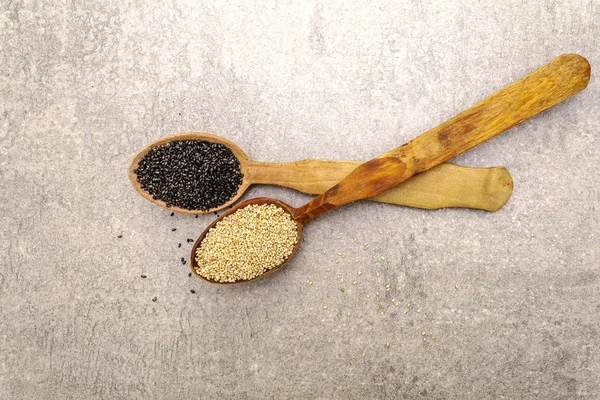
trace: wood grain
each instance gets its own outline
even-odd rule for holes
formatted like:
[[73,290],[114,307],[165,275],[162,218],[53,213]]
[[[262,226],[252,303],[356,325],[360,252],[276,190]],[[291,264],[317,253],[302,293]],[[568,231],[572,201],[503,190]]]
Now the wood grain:
[[426,132],[409,142],[378,157],[356,168],[342,181],[298,210],[296,216],[299,221],[305,222],[335,207],[357,200],[374,196],[405,181],[413,176],[436,166],[560,102],[582,90],[587,86],[590,76],[590,65],[586,59],[576,54],[566,54],[560,56],[521,79],[504,88],[451,119]]
[[[504,167],[472,168],[444,163],[378,195],[368,199],[374,201],[426,209],[435,209],[453,207],[462,207],[492,211],[496,211],[506,204],[512,193],[513,182],[509,173]],[[267,163],[250,161],[247,167],[248,180],[254,184],[264,184],[277,185],[292,188],[308,194],[320,194],[337,184],[351,172],[363,163],[362,161],[341,161],[312,159],[286,163]]]

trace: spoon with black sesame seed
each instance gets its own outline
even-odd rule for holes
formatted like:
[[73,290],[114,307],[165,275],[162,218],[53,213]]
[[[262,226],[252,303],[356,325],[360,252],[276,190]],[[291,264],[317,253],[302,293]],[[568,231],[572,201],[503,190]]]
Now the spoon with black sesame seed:
[[[269,163],[249,160],[243,151],[229,140],[207,133],[182,133],[163,138],[145,147],[134,157],[129,166],[129,178],[136,191],[155,204],[183,213],[202,214],[223,209],[237,201],[251,184],[268,184],[288,187],[310,194],[319,194],[333,186],[360,165],[362,161],[305,160],[285,163]],[[512,192],[512,179],[505,167],[473,168],[444,163],[370,199],[380,202],[429,209],[460,207],[496,211],[508,201]]]
[[253,280],[278,270],[289,261],[297,249],[303,225],[319,215],[350,202],[371,197],[399,184],[413,176],[434,167],[561,102],[585,88],[589,82],[590,66],[585,58],[574,54],[560,56],[521,79],[502,89],[458,115],[401,146],[359,166],[340,182],[308,203],[297,208],[275,199],[261,198],[244,201],[235,206],[209,225],[196,241],[192,249],[190,265],[193,273],[205,280],[216,283],[235,283]]

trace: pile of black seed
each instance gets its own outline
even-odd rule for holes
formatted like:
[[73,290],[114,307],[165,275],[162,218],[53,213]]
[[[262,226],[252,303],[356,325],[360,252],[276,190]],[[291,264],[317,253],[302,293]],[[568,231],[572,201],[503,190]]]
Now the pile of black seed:
[[239,160],[233,154],[229,148],[224,145],[201,140],[181,140],[169,142],[151,149],[138,163],[138,168],[134,171],[143,190],[147,192],[156,200],[163,200],[168,207],[175,206],[185,209],[206,211],[219,206],[230,200],[236,193],[242,181],[243,175],[240,170]]

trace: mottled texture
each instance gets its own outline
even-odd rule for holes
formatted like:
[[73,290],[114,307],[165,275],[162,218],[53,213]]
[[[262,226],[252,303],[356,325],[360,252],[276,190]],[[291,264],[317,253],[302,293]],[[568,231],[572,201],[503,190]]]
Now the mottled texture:
[[[597,398],[600,391],[600,191],[598,184],[600,112],[599,70],[600,4],[596,0],[527,2],[519,1],[290,1],[77,1],[12,1],[0,4],[0,399],[296,399],[315,398],[548,399]],[[175,215],[142,199],[129,184],[125,170],[131,157],[149,142],[176,132],[206,131],[235,141],[253,160],[290,161],[305,158],[370,159],[412,138],[564,52],[582,53],[592,64],[592,79],[587,89],[564,103],[458,157],[454,162],[474,166],[505,165],[516,181],[510,202],[496,213],[459,209],[427,211],[366,202],[353,203],[307,223],[299,250],[285,269],[253,283],[221,286],[188,277],[190,243],[215,216]],[[310,197],[281,188],[255,187],[244,197],[273,196],[298,207]],[[348,254],[337,265],[337,251]]]

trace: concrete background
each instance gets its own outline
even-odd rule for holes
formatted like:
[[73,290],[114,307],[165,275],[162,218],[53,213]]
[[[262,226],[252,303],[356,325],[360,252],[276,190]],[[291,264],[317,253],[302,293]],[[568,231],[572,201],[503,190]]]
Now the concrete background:
[[[592,399],[600,397],[600,241],[600,188],[598,184],[600,95],[594,73],[600,65],[600,5],[598,1],[354,1],[247,2],[243,1],[13,1],[0,1],[0,397],[4,399],[305,399],[310,398],[365,399],[480,399]],[[459,157],[455,162],[471,166],[507,166],[516,183],[511,201],[497,213],[460,209],[430,211],[359,202],[325,215],[305,227],[306,238],[294,260],[282,271],[256,283],[219,287],[189,277],[179,258],[189,258],[188,238],[195,238],[215,216],[173,215],[136,195],[126,177],[126,165],[135,152],[150,141],[175,132],[208,131],[235,141],[253,160],[290,161],[304,158],[369,159],[404,142],[452,116],[565,51],[586,55],[593,69],[590,87],[570,100]],[[285,189],[257,186],[245,198],[267,194],[298,206],[310,197]],[[336,265],[337,251],[349,256]]]

